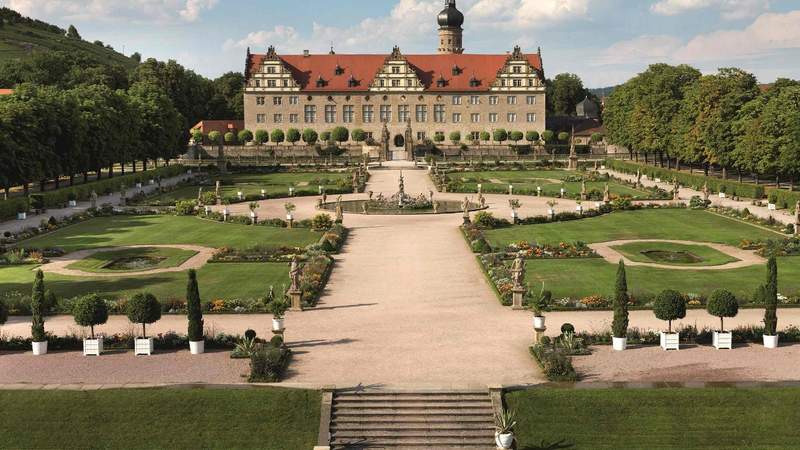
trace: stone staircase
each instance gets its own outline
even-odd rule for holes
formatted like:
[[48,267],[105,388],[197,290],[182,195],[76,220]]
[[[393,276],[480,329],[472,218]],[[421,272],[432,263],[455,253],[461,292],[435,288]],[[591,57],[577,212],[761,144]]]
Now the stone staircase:
[[421,391],[352,393],[339,391],[333,393],[331,408],[330,435],[330,448],[334,450],[355,449],[397,449],[408,450],[415,449],[480,450],[495,449],[494,438],[493,402],[488,390],[478,391],[467,391],[427,392]]

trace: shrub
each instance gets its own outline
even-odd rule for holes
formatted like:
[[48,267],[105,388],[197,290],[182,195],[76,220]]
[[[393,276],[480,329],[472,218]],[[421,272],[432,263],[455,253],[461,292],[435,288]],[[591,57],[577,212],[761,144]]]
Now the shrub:
[[176,202],[175,210],[177,215],[187,216],[194,215],[196,203],[196,201],[192,200],[187,200],[181,201]]
[[255,330],[249,329],[245,331],[244,335],[246,339],[250,340],[254,340],[257,336],[257,334]]
[[290,353],[285,349],[262,345],[262,346],[252,353],[250,364],[251,368],[251,373],[249,379],[250,382],[274,382],[279,381],[287,366]]
[[90,328],[91,339],[95,339],[94,326],[105,324],[108,319],[108,308],[105,301],[95,294],[90,294],[78,299],[73,306],[73,316],[76,323],[81,326]]
[[717,289],[711,295],[706,306],[708,313],[712,315],[720,318],[720,330],[718,331],[724,332],[724,317],[734,317],[738,314],[739,306],[738,302],[734,294],[729,291],[722,289]]
[[266,130],[260,129],[255,132],[255,134],[254,139],[256,144],[261,145],[268,142],[269,140],[269,132]]
[[204,321],[202,317],[202,310],[199,290],[196,273],[194,269],[188,270],[188,278],[186,299],[187,303],[188,333],[188,339],[193,342],[204,341]]
[[574,333],[575,331],[575,326],[570,323],[563,323],[560,329],[561,333],[561,334]]
[[672,333],[671,322],[686,317],[686,300],[679,292],[672,290],[664,290],[657,296],[653,306],[653,310],[656,317],[661,320],[668,321],[668,332]]
[[278,348],[282,347],[284,343],[284,338],[280,335],[274,335],[270,340],[270,345],[274,347]]
[[155,296],[149,293],[140,293],[133,296],[126,304],[126,314],[129,320],[133,323],[142,325],[142,337],[146,339],[146,324],[151,324],[157,321],[161,318],[161,306]]
[[327,231],[331,229],[334,225],[333,220],[329,214],[322,213],[315,215],[312,219],[312,230],[317,231]]
[[34,342],[43,342],[47,340],[44,327],[44,314],[45,296],[44,275],[42,271],[38,270],[36,274],[32,290],[31,305],[32,324],[31,331],[32,338]]
[[764,334],[768,336],[776,336],[777,330],[778,278],[777,260],[773,255],[768,261],[767,268],[767,282],[763,290],[765,307],[764,326]]
[[5,324],[8,318],[8,308],[3,301],[0,301],[0,325],[1,325]]
[[570,357],[548,345],[542,344],[536,344],[531,347],[531,352],[537,361],[546,377],[551,381],[577,381],[578,377]]
[[615,295],[613,305],[613,310],[614,314],[612,324],[612,333],[614,337],[623,338],[627,336],[627,331],[629,323],[628,303],[629,299],[627,289],[626,271],[624,261],[620,260],[616,278]]
[[244,143],[242,144],[247,143],[252,141],[254,137],[252,132],[249,130],[245,129],[240,131],[239,130],[238,137],[239,142]]

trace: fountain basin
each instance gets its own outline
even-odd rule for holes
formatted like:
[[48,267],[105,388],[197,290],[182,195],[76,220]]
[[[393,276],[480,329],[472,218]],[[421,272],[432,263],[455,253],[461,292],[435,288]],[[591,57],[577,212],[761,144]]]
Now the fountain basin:
[[[367,215],[430,215],[434,214],[434,210],[432,206],[407,206],[402,208],[397,205],[390,206],[376,202],[367,200],[349,200],[341,202],[342,212],[346,214],[365,214],[363,205],[367,206]],[[462,202],[458,201],[439,200],[438,214],[450,214],[463,213]],[[322,204],[319,208],[326,211],[335,212],[337,204],[336,202],[330,202]],[[469,208],[470,212],[486,209],[475,203],[470,203]]]

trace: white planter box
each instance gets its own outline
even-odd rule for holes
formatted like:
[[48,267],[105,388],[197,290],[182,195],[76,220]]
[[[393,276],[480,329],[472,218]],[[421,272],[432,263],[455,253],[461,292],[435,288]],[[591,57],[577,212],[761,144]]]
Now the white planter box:
[[280,331],[284,329],[284,323],[285,319],[281,318],[282,319],[277,319],[273,318],[272,321],[272,330],[275,331]]
[[47,340],[42,342],[32,342],[32,349],[33,355],[38,356],[47,354],[48,350],[48,344]]
[[68,202],[68,206],[71,207],[76,207],[77,205],[77,201],[75,200],[69,200]]
[[583,211],[583,207],[579,205],[580,206],[576,206],[576,210],[578,213],[582,213]]
[[151,179],[148,182],[149,185],[153,185],[155,184],[155,180]]
[[243,200],[243,196],[244,197],[242,192],[237,192],[237,198],[238,196],[239,200]]
[[626,350],[627,346],[627,337],[620,338],[616,337],[612,337],[612,340],[613,350],[618,351],[622,351]]
[[720,199],[725,199],[727,197],[725,193],[720,192],[718,195]]
[[533,321],[534,330],[535,329],[544,329],[545,327],[545,317],[543,316],[534,316]]
[[723,332],[713,331],[713,346],[717,349],[732,349],[733,341],[733,336],[731,332]]
[[659,178],[655,178],[654,182],[655,181],[656,183],[660,183],[663,181]]
[[777,335],[773,336],[763,335],[763,341],[764,347],[770,349],[774,349],[778,348],[779,340],[779,336]]
[[196,355],[203,354],[204,352],[204,346],[205,342],[204,340],[202,341],[189,341],[190,351],[191,355]]
[[679,333],[672,333],[660,332],[660,344],[663,350],[679,350]]
[[151,355],[154,350],[154,343],[153,338],[135,338],[135,344],[134,351],[135,355]]
[[600,202],[596,202],[594,203],[595,207],[599,209],[602,205],[602,203]]
[[776,211],[777,209],[776,204],[770,203],[768,205],[768,210],[772,211]]
[[21,213],[17,213],[17,219],[20,220],[26,220],[27,216],[27,213],[23,212]]
[[553,216],[555,216],[555,210],[553,209],[548,209],[548,215],[552,217]]
[[503,433],[505,434],[495,433],[495,439],[497,448],[502,449],[511,449],[514,441],[514,433]]
[[102,337],[95,339],[84,339],[83,344],[83,356],[89,356],[91,355],[96,356],[100,356],[103,351],[103,338]]
[[136,182],[135,187],[138,189],[142,188],[142,183],[137,183]]

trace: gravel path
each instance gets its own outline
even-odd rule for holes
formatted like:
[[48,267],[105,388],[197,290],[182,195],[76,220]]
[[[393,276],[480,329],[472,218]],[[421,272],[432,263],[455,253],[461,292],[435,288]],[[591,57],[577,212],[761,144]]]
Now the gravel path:
[[[165,273],[182,272],[191,269],[198,269],[207,263],[212,257],[216,250],[212,248],[192,245],[173,245],[136,245],[83,250],[70,253],[62,257],[51,258],[51,262],[40,267],[43,272],[71,276],[99,277],[97,278],[110,277],[116,278]],[[180,265],[175,267],[153,269],[144,271],[112,273],[100,273],[88,272],[67,268],[72,264],[96,253],[136,248],[172,248],[197,252],[197,253]]]
[[[608,262],[614,264],[618,264],[620,260],[624,260],[625,264],[631,266],[642,266],[675,270],[724,270],[733,269],[765,264],[766,260],[760,256],[756,255],[754,251],[743,250],[733,246],[723,244],[676,240],[655,240],[646,239],[642,240],[621,240],[590,244],[589,247],[596,251],[598,255],[602,257]],[[739,260],[727,264],[712,266],[688,265],[682,266],[632,261],[612,247],[641,242],[656,242],[690,245],[704,245]]]

